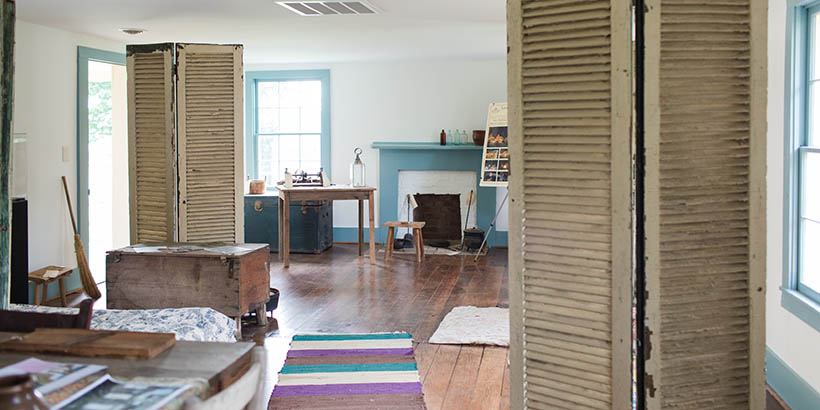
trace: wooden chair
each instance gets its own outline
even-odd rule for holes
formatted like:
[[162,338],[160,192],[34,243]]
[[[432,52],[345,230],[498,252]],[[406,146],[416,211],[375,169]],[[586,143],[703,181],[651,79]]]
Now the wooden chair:
[[251,366],[245,374],[224,390],[204,401],[194,397],[187,399],[184,404],[184,410],[266,410],[270,398],[270,394],[265,387],[266,365],[267,361],[265,347],[258,346],[253,349]]
[[395,228],[409,228],[413,230],[414,244],[417,260],[420,264],[424,256],[424,250],[422,230],[426,223],[424,222],[412,222],[390,221],[383,224],[383,226],[388,227],[388,233],[385,254],[385,259],[392,257],[393,253],[395,234]]
[[88,329],[90,325],[93,307],[93,301],[90,299],[84,299],[79,306],[79,313],[74,315],[51,313],[28,312],[7,310],[0,310],[0,331],[13,332],[32,332],[38,328],[65,328]]

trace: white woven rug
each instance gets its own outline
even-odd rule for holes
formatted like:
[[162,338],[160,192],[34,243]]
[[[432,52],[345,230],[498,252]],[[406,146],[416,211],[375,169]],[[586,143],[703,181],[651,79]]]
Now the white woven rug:
[[463,344],[509,346],[509,309],[495,307],[481,308],[470,306],[455,307],[451,312],[447,314],[428,342],[434,344]]

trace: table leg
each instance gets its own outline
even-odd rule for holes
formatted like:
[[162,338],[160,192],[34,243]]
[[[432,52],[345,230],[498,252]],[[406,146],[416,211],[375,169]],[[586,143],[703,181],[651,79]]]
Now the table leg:
[[39,283],[35,283],[34,298],[34,304],[36,305],[40,305],[41,303],[41,284]]
[[241,315],[236,317],[235,316],[236,328],[236,337],[237,339],[241,339],[242,335],[242,322]]
[[358,202],[358,255],[362,257],[363,251],[363,224],[364,220],[363,211],[363,200],[359,199]]
[[260,304],[260,305],[256,307],[255,311],[257,319],[257,324],[260,326],[267,326],[267,315],[266,308],[265,304]]
[[282,240],[283,246],[283,263],[285,268],[289,267],[290,237],[290,198],[288,194],[284,194],[283,224],[282,228],[285,228],[281,230],[283,236]]
[[48,285],[48,281],[47,281],[43,283],[42,293],[42,297],[41,300],[43,305],[45,305],[47,300],[47,293]]
[[278,236],[278,258],[281,262],[283,259],[283,249],[284,245],[283,238],[283,223],[284,205],[284,201],[280,192],[278,200]]
[[374,203],[374,192],[370,190],[368,202],[369,212],[369,230],[370,262],[373,266],[376,262],[375,237],[375,226]]
[[388,229],[388,231],[387,238],[385,246],[385,259],[386,259],[392,256],[393,251],[394,237],[394,229],[391,225]]
[[60,277],[58,280],[59,285],[59,289],[61,301],[63,307],[67,307],[67,302],[65,286],[64,277]]

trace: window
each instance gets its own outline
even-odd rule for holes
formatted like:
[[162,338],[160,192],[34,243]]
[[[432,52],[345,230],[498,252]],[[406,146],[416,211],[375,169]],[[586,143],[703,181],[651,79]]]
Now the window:
[[783,306],[820,331],[820,1],[809,2],[798,0],[789,0],[787,59],[788,65],[787,76],[785,168],[784,269],[783,292]]
[[329,112],[329,72],[325,70],[312,70],[308,71],[284,71],[246,72],[246,96],[248,103],[248,112],[252,117],[248,123],[250,131],[247,137],[250,149],[245,151],[248,158],[248,175],[261,179],[267,179],[271,187],[275,181],[281,180],[286,169],[292,173],[299,169],[313,174],[323,168],[329,174],[330,157]]
[[808,99],[806,106],[806,132],[801,136],[797,136],[798,142],[796,166],[799,172],[798,179],[799,193],[797,197],[798,221],[798,255],[797,286],[798,290],[810,296],[816,301],[820,301],[820,255],[817,251],[820,247],[820,143],[820,82],[820,5],[807,9],[808,49],[806,56],[808,62],[806,84]]

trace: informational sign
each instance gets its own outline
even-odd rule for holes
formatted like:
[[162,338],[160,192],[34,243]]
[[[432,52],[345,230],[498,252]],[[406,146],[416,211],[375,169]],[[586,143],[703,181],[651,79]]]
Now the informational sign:
[[507,103],[494,103],[489,106],[488,117],[483,150],[480,186],[485,187],[508,187],[510,164],[508,138],[507,107]]

